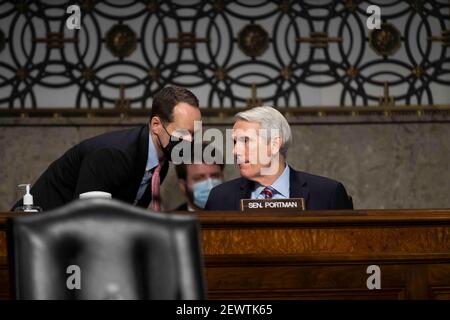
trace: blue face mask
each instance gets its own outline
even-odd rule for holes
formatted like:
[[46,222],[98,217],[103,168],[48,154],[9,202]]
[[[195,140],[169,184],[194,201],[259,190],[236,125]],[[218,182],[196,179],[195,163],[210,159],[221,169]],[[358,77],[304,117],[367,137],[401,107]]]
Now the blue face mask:
[[203,209],[205,206],[210,192],[212,188],[222,183],[222,180],[218,179],[214,179],[208,178],[208,179],[198,182],[193,185],[193,201],[196,206]]

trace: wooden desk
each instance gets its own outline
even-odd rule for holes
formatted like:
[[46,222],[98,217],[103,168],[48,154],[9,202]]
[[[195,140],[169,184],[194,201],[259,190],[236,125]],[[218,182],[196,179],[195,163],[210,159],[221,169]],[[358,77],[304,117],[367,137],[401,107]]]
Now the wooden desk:
[[[253,214],[213,212],[198,214],[202,227],[202,238],[209,298],[280,299],[316,299],[320,298],[333,299],[450,299],[450,209],[440,210],[377,210],[329,212],[301,212],[294,214],[268,213]],[[8,298],[8,277],[5,223],[10,214],[0,214],[0,298]],[[368,290],[366,284],[369,274],[365,273],[369,265],[378,265],[381,270],[381,290]]]

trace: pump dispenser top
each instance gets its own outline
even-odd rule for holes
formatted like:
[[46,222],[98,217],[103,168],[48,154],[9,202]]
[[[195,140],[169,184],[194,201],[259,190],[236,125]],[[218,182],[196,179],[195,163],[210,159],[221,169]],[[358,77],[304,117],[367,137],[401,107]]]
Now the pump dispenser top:
[[23,205],[33,205],[33,197],[30,193],[30,184],[21,184],[17,186],[20,188],[24,187],[26,188],[26,192],[23,197]]
[[33,201],[33,197],[30,193],[30,184],[19,184],[18,187],[21,188],[25,187],[26,192],[25,193],[23,197],[23,205],[16,208],[15,209],[14,211],[29,212],[39,212],[43,210],[39,206],[35,206]]

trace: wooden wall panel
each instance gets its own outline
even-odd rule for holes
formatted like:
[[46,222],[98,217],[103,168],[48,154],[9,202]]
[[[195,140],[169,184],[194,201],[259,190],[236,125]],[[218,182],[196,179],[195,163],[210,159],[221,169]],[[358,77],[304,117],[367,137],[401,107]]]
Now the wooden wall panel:
[[[223,212],[197,214],[202,228],[202,242],[209,299],[450,299],[450,210],[368,210],[364,211],[316,212],[301,212],[293,214],[271,213],[248,214]],[[10,214],[0,214],[0,298],[8,298],[8,272],[5,233],[5,225]],[[381,290],[368,290],[366,283],[368,276],[367,267],[371,265],[378,265],[381,270]]]

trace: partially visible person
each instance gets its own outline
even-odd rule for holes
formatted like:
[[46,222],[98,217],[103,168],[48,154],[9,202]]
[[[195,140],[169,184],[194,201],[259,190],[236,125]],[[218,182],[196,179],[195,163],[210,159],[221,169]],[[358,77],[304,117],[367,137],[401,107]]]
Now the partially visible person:
[[[59,159],[55,160],[37,180],[31,188],[31,193],[34,197],[35,203],[46,211],[59,207],[77,198],[83,193],[93,191],[101,191],[110,193],[113,198],[144,208],[150,207],[152,211],[160,211],[159,188],[168,170],[168,162],[172,160],[172,151],[178,143],[192,141],[194,133],[194,123],[202,118],[197,97],[187,89],[173,86],[169,86],[161,90],[154,95],[148,123],[134,128],[117,131],[108,132],[83,141],[66,151]],[[20,199],[13,208],[23,205]]]
[[205,210],[231,210],[240,211],[241,199],[271,199],[304,198],[306,210],[324,210],[353,209],[352,203],[342,183],[331,179],[295,170],[286,161],[287,152],[292,140],[291,130],[289,124],[283,115],[273,107],[263,106],[237,113],[235,117],[236,121],[233,127],[234,146],[233,151],[239,165],[241,177],[224,183],[214,188],[210,193]]
[[[202,163],[195,163],[185,164],[183,163],[175,165],[175,168],[178,180],[179,187],[187,201],[175,209],[177,211],[200,211],[204,209],[211,189],[223,182],[224,176],[223,172],[224,170],[224,163],[206,163],[203,160]],[[204,145],[202,149],[204,150],[206,146]]]

